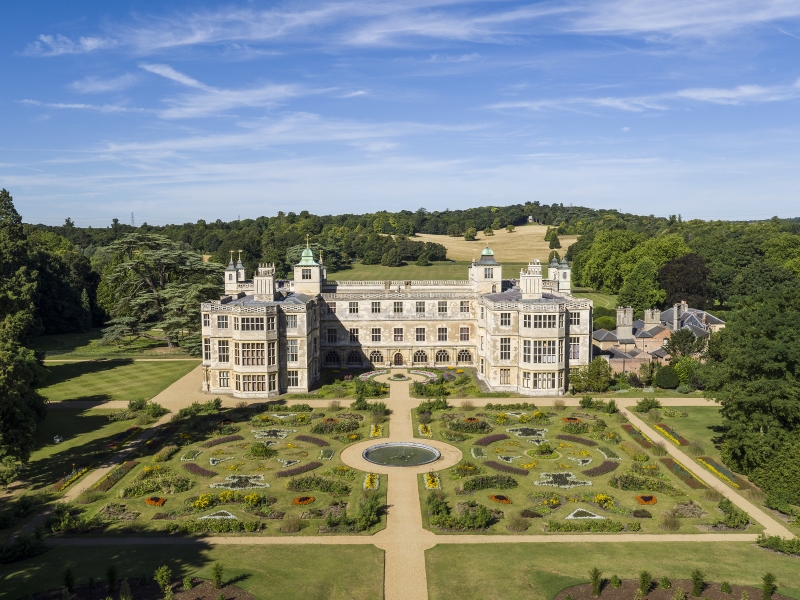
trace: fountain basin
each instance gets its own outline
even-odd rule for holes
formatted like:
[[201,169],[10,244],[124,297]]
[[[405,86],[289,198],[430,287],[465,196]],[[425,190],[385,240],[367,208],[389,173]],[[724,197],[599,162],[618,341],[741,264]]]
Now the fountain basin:
[[408,467],[424,465],[438,460],[441,455],[438,449],[424,444],[409,442],[389,442],[370,446],[362,452],[362,457],[369,462],[384,466]]

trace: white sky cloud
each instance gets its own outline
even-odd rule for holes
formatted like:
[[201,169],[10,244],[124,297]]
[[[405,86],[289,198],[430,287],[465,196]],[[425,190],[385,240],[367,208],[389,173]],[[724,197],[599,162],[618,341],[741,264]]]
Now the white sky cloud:
[[87,94],[94,93],[117,92],[128,88],[135,84],[138,79],[134,74],[127,73],[117,77],[105,79],[95,76],[88,76],[80,80],[72,82],[69,87],[76,92]]

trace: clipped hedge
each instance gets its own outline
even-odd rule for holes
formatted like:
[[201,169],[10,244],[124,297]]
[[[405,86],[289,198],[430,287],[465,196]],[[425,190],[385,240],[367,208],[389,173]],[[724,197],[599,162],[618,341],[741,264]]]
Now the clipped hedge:
[[512,466],[507,464],[499,463],[495,461],[485,461],[484,465],[495,470],[502,472],[509,473],[522,476],[529,475],[529,470],[521,468]]
[[486,436],[475,441],[474,444],[480,446],[488,446],[493,443],[502,440],[509,439],[509,435],[503,433]]
[[287,490],[298,492],[305,492],[317,490],[328,493],[334,496],[345,496],[350,494],[351,490],[350,486],[343,482],[314,475],[290,479],[287,483]]
[[244,440],[243,436],[239,435],[230,435],[209,440],[200,445],[205,448],[209,448],[217,445],[234,441]]
[[310,443],[320,447],[323,447],[331,445],[326,440],[308,435],[301,434],[296,436],[295,435],[295,440]]
[[465,479],[462,485],[463,492],[471,492],[486,489],[509,489],[518,487],[518,483],[513,477],[506,475],[480,475]]
[[313,461],[312,462],[292,468],[276,472],[276,477],[280,478],[289,477],[293,477],[300,474],[316,469],[324,465],[321,462]]

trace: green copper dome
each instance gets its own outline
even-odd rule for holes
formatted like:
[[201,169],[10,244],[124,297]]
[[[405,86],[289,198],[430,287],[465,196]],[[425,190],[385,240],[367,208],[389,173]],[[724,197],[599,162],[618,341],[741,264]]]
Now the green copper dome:
[[482,250],[481,256],[494,256],[494,253],[489,246],[486,246],[483,251]]
[[318,264],[314,261],[313,254],[311,249],[307,247],[307,248],[302,251],[300,262],[299,261],[298,265],[309,265],[313,266]]

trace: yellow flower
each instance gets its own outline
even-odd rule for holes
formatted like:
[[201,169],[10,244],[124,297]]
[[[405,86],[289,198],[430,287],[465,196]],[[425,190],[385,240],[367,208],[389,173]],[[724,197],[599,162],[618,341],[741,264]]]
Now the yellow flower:
[[192,507],[196,509],[204,509],[209,507],[212,503],[212,495],[207,493],[201,495],[192,503]]
[[520,466],[523,468],[528,469],[532,469],[536,467],[536,462],[534,461],[527,463],[522,463]]

